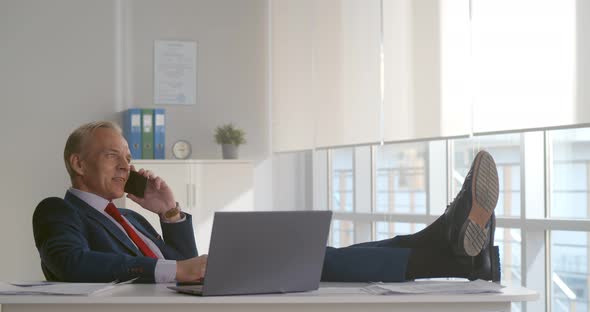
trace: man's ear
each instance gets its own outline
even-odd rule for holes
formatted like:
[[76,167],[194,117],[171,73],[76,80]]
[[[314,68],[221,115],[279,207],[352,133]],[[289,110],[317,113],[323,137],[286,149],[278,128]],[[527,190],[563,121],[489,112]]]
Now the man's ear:
[[75,153],[70,155],[69,160],[71,168],[79,175],[81,176],[84,175],[85,171],[85,169],[82,163],[82,159],[80,158],[80,154]]

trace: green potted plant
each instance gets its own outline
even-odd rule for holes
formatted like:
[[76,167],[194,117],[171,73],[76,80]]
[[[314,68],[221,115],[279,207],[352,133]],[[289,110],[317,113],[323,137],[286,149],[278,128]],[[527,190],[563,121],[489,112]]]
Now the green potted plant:
[[238,146],[246,143],[245,135],[245,131],[241,129],[235,127],[234,123],[230,123],[219,126],[215,129],[215,138],[216,142],[222,146],[222,151],[223,159],[238,159]]

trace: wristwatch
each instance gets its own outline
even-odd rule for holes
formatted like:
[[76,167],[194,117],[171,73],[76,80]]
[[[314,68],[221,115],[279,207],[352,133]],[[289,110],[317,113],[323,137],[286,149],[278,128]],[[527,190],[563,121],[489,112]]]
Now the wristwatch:
[[169,219],[174,217],[179,214],[181,210],[180,209],[179,204],[180,203],[176,202],[176,206],[174,208],[170,209],[164,213],[163,214],[164,219]]

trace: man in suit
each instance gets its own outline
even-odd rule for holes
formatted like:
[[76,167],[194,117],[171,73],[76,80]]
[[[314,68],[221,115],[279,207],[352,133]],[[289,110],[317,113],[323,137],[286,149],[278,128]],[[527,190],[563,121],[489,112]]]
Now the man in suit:
[[194,238],[191,215],[182,212],[171,190],[163,180],[149,171],[141,169],[138,173],[149,179],[143,199],[128,193],[129,198],[144,208],[160,216],[163,239],[141,215],[130,210],[116,208],[111,201],[123,196],[130,170],[135,170],[130,164],[131,158],[129,148],[118,126],[110,122],[94,122],[80,126],[68,138],[64,152],[64,160],[72,185],[63,199],[54,197],[45,199],[37,206],[33,218],[33,227],[36,246],[40,255],[43,272],[48,280],[76,282],[97,282],[124,281],[136,278],[138,282],[187,282],[196,281],[203,278],[207,259],[206,255],[198,257]]
[[[197,257],[190,215],[180,212],[171,190],[162,179],[142,169],[137,172],[150,179],[143,199],[128,193],[128,197],[146,209],[160,215],[163,234],[163,240],[142,216],[132,211],[113,207],[111,200],[124,196],[124,186],[131,170],[129,149],[119,127],[109,122],[96,122],[83,125],[72,133],[65,144],[64,159],[72,184],[64,199],[54,197],[43,200],[38,206],[33,217],[33,226],[36,245],[40,253],[43,272],[48,280],[83,282],[104,282],[137,278],[139,282],[197,281],[203,277],[206,266],[206,256]],[[436,221],[420,232],[375,242],[362,243],[343,248],[327,248],[322,274],[322,281],[382,281],[393,282],[432,277],[460,277],[500,281],[498,246],[493,246],[495,226],[494,210],[498,199],[498,178],[494,160],[488,152],[481,151],[476,156],[459,194]]]

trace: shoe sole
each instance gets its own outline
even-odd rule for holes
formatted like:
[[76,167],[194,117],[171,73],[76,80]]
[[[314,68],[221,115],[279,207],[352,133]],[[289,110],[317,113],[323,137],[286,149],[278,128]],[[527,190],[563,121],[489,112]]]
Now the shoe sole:
[[[486,226],[497,204],[499,193],[498,175],[495,162],[490,154],[485,151],[480,151],[477,155],[474,161],[474,170],[471,188],[472,196],[472,205],[469,215],[461,229],[460,234],[463,238],[461,241],[463,246],[462,247],[466,255],[475,256],[479,254],[485,245],[489,230]],[[493,245],[493,241],[488,243]]]

